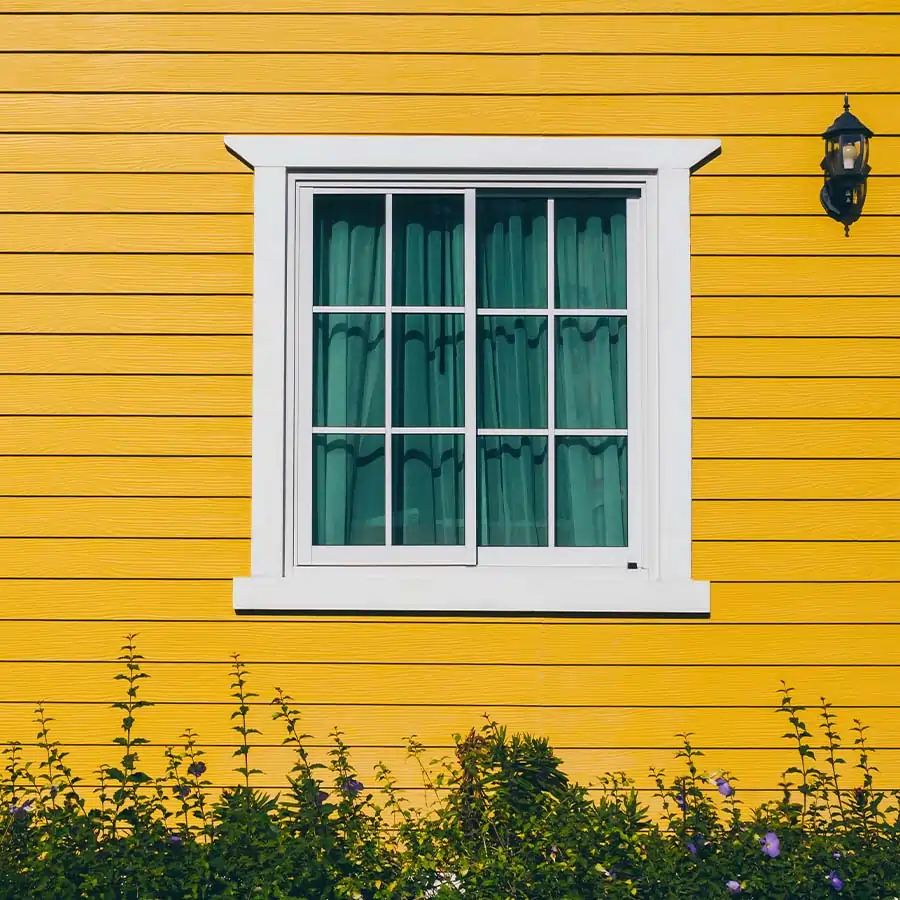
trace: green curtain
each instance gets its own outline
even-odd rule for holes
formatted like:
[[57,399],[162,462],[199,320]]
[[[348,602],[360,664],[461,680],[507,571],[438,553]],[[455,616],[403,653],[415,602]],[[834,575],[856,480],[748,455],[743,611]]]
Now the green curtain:
[[[556,471],[548,472],[546,439],[526,436],[479,437],[479,542],[486,545],[531,546],[547,544],[547,483],[554,477],[556,489],[556,543],[561,546],[621,546],[627,542],[627,442],[625,438],[558,437]],[[626,316],[570,316],[556,318],[554,346],[556,427],[570,430],[627,428]],[[548,316],[535,314],[518,316],[480,315],[479,320],[478,427],[489,429],[547,428]],[[568,196],[555,199],[555,301],[560,308],[623,309],[626,305],[625,200]],[[547,308],[546,198],[488,197],[478,204],[479,308]]]
[[596,546],[619,547],[627,545],[627,451],[625,438],[607,437],[558,437],[556,451],[556,542],[558,546]]
[[393,305],[398,306],[462,306],[464,302],[464,201],[462,195],[410,195],[398,194],[393,196]]
[[547,546],[548,540],[547,438],[542,436],[479,436],[478,441],[478,545],[483,546]]
[[465,543],[464,531],[465,487],[464,462],[464,436],[460,434],[405,434],[393,436],[393,543],[397,545],[461,545]]
[[[557,320],[555,393],[556,427],[571,429],[627,429],[627,320],[625,316],[558,316]],[[625,200],[580,197],[556,199],[556,303],[559,308],[623,309],[627,306],[626,285]],[[561,546],[627,546],[627,438],[558,437],[556,482],[556,543]]]
[[[464,426],[464,395],[465,325],[463,313],[437,312],[433,313],[394,313],[392,328],[392,387],[393,425],[406,427],[446,428]],[[465,543],[464,436],[447,434],[406,434],[393,436],[392,487],[393,543],[400,545],[460,545]],[[464,203],[462,195],[397,195],[393,196],[393,301],[397,306],[460,307],[464,304]]]
[[380,434],[330,434],[313,434],[313,545],[383,545],[385,541],[385,457],[384,436]]
[[580,197],[555,199],[555,229],[556,267],[555,272],[556,302],[557,308],[581,308],[618,309],[627,307],[626,208],[624,199]]
[[[383,427],[385,423],[385,313],[315,313],[313,317],[313,425],[337,427]],[[347,433],[313,436],[313,544],[363,545],[384,543],[385,465],[384,436]],[[314,202],[314,303],[321,307],[384,305],[384,239],[385,197],[374,195],[316,195]]]
[[508,197],[487,195],[478,197],[476,208],[477,226],[477,303],[479,307],[500,308],[547,308],[547,228],[546,199],[534,197]]

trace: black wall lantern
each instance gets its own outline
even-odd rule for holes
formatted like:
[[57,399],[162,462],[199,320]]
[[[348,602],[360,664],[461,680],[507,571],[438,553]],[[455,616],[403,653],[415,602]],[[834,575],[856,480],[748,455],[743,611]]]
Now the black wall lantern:
[[861,216],[866,197],[867,181],[870,170],[868,163],[870,143],[874,133],[850,112],[849,95],[844,96],[844,111],[824,133],[825,153],[821,166],[824,171],[824,183],[820,195],[822,204],[828,216],[845,225],[845,235],[849,237],[849,229]]

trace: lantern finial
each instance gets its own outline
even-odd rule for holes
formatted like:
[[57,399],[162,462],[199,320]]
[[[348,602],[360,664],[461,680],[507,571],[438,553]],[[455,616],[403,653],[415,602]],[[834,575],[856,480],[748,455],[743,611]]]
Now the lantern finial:
[[844,99],[844,111],[849,113],[850,109],[849,94],[845,92]]

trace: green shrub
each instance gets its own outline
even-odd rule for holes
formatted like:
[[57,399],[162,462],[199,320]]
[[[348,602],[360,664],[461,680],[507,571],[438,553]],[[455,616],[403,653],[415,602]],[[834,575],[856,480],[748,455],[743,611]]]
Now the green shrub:
[[50,733],[51,718],[38,706],[37,759],[27,759],[20,743],[6,746],[0,829],[0,898],[163,900],[178,898],[421,900],[591,900],[597,898],[680,900],[738,896],[770,900],[841,897],[880,900],[900,896],[900,838],[895,795],[878,791],[865,726],[855,721],[851,749],[857,759],[852,787],[842,781],[847,766],[832,709],[823,699],[819,712],[821,739],[815,742],[785,684],[778,709],[799,762],[784,772],[780,800],[751,806],[743,803],[737,779],[727,773],[703,773],[701,752],[685,733],[674,778],[655,770],[654,818],[631,781],[622,773],[606,775],[590,790],[571,782],[546,739],[510,733],[492,721],[456,739],[454,755],[429,763],[415,738],[408,739],[409,754],[420,764],[426,801],[409,803],[384,765],[374,773],[380,801],[363,784],[340,732],[333,732],[328,766],[311,761],[294,701],[279,688],[271,708],[296,758],[283,791],[274,796],[254,789],[252,703],[245,667],[236,656],[232,666],[233,728],[236,734],[236,785],[224,791],[213,790],[196,733],[185,731],[178,746],[165,749],[166,776],[153,779],[140,768],[146,743],[136,728],[144,700],[141,659],[130,636],[120,658],[125,698],[114,706],[122,712],[118,762],[97,770],[98,787],[86,789],[69,766],[66,753]]

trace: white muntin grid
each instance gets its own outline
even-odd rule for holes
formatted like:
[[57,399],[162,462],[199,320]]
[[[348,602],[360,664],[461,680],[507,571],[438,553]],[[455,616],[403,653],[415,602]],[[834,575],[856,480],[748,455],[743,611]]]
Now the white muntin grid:
[[[294,370],[294,424],[292,487],[285,512],[286,530],[294,536],[286,546],[296,565],[581,565],[623,568],[640,560],[641,498],[641,415],[642,339],[640,334],[641,280],[639,276],[643,241],[642,194],[632,184],[602,185],[579,179],[541,183],[500,181],[472,184],[438,179],[296,183],[296,221],[291,234],[294,250],[293,281],[295,304],[289,304],[288,327],[295,333],[294,352],[289,341],[288,361]],[[547,302],[543,308],[478,308],[476,293],[476,206],[478,194],[484,189],[513,194],[524,189],[530,196],[543,189],[547,206]],[[627,306],[623,308],[555,308],[555,195],[587,192],[626,199]],[[384,546],[325,546],[312,544],[312,443],[314,434],[383,434],[385,479]],[[385,425],[376,428],[312,425],[313,350],[312,325],[316,313],[378,315],[384,317]],[[464,426],[453,427],[406,427],[393,424],[392,393],[392,314],[464,315]],[[555,427],[555,361],[558,321],[564,317],[592,317],[627,316],[628,427],[623,429],[565,429]],[[393,544],[393,436],[405,434],[464,434],[465,544],[460,546],[400,546]],[[320,194],[375,194],[385,197],[384,304],[377,306],[313,306],[313,196]],[[393,305],[393,196],[400,194],[462,195],[464,211],[464,302],[462,306],[397,306]],[[556,547],[556,437],[626,437],[628,485],[628,547]],[[476,428],[478,329],[480,316],[543,317],[546,321],[547,369],[547,428]],[[545,437],[546,443],[548,546],[477,547],[477,442],[480,436]]]

